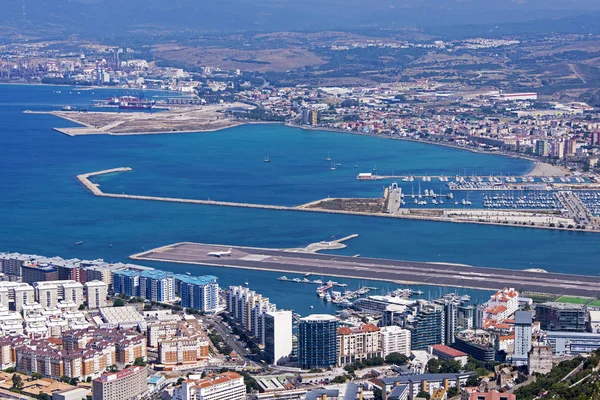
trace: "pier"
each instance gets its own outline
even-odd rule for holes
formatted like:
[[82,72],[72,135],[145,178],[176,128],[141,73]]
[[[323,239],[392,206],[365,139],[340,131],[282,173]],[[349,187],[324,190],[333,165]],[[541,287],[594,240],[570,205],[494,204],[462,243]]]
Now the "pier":
[[[166,246],[130,256],[136,260],[159,261],[199,265],[238,268],[300,274],[309,274],[384,281],[400,284],[419,284],[494,290],[508,287],[535,292],[579,296],[600,297],[600,276],[586,276],[546,272],[477,267],[460,264],[406,261],[325,254],[305,253],[295,253],[280,249],[259,248],[236,246],[193,243],[186,242]],[[210,256],[210,252],[227,252],[231,247],[231,253],[220,257]]]

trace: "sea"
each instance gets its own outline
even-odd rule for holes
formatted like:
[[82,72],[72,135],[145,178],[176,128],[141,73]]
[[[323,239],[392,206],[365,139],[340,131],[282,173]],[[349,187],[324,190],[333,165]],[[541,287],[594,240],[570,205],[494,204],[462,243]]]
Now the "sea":
[[[134,92],[117,89],[88,89],[54,86],[0,85],[0,251],[6,251],[85,259],[102,258],[110,262],[130,262],[129,255],[153,248],[183,241],[279,248],[302,247],[314,242],[358,234],[340,254],[434,262],[446,262],[512,269],[541,268],[549,271],[595,275],[600,273],[600,235],[590,233],[379,218],[373,217],[234,208],[95,197],[76,180],[77,174],[119,167],[131,167],[133,171],[96,177],[95,181],[107,192],[285,205],[297,205],[327,197],[382,197],[384,181],[357,181],[356,174],[376,169],[379,174],[448,175],[521,175],[533,168],[531,161],[405,141],[325,131],[302,130],[277,124],[247,125],[209,133],[117,136],[99,135],[68,137],[51,129],[77,125],[50,115],[24,114],[24,110],[42,111],[59,110],[64,106],[89,107],[91,101]],[[317,312],[334,313],[337,308],[320,300],[315,293],[316,285],[277,281],[281,273],[152,262],[142,264],[177,273],[217,275],[221,286],[245,285],[269,298],[281,308],[292,309],[302,315]],[[422,298],[433,299],[450,292],[472,295],[474,302],[486,301],[491,292],[432,286],[412,286],[424,292]],[[333,278],[349,284],[348,289],[370,286],[379,288],[372,294],[384,294],[401,287],[393,283]],[[162,98],[174,94],[148,91],[146,97]]]

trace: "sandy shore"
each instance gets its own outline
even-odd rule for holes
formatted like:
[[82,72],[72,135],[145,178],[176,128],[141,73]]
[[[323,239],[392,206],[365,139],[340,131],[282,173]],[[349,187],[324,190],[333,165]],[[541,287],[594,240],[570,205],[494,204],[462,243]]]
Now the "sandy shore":
[[536,162],[534,169],[527,174],[527,176],[547,177],[551,177],[570,176],[571,172],[565,168],[556,166],[543,162]]

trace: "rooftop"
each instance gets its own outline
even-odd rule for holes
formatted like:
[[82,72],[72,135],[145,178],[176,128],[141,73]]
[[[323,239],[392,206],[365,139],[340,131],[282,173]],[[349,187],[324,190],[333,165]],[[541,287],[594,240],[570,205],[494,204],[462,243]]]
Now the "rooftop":
[[307,322],[333,322],[337,321],[336,317],[332,315],[326,314],[313,314],[308,316],[300,319],[302,320],[300,321]]
[[199,285],[205,285],[217,282],[218,278],[215,276],[210,275],[198,276],[191,276],[179,274],[173,276],[174,278],[184,283]]

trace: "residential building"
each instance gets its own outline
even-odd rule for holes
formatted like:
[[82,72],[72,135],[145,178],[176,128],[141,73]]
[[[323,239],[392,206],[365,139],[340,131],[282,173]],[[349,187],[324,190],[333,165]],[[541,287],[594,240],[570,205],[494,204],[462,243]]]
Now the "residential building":
[[404,329],[398,326],[388,326],[380,328],[381,336],[382,357],[385,357],[392,353],[399,353],[409,357],[411,350],[411,331],[407,329]]
[[174,275],[177,292],[181,298],[181,303],[183,307],[196,309],[208,313],[212,313],[218,310],[219,304],[217,277],[209,275],[195,277],[184,275]]
[[256,338],[261,344],[265,344],[264,325],[264,316],[269,312],[276,311],[276,305],[270,302],[269,299],[246,287],[240,286],[230,286],[227,292],[227,308],[231,316]]
[[334,367],[337,363],[337,332],[338,322],[336,318],[330,315],[322,314],[313,314],[301,319],[298,328],[298,361],[301,367],[305,369]]
[[120,371],[112,373],[107,373],[92,381],[93,395],[93,400],[131,400],[142,399],[148,390],[147,381],[148,374],[147,367],[133,366]]
[[584,305],[550,302],[549,302],[536,305],[536,321],[538,321],[542,330],[553,331],[584,332],[586,327]]
[[161,340],[158,344],[158,362],[164,366],[175,365],[196,364],[202,360],[207,360],[209,356],[209,343],[207,337],[199,334],[191,334],[183,336],[177,336],[167,339]]
[[381,341],[381,332],[375,325],[369,324],[364,324],[357,328],[345,327],[338,328],[337,333],[337,365],[342,366],[369,359],[382,356]]
[[486,305],[483,316],[484,320],[493,320],[491,321],[501,322],[511,317],[518,309],[518,300],[519,294],[514,288],[505,288],[492,295]]
[[419,300],[419,305],[414,316],[407,321],[407,327],[411,332],[411,350],[427,350],[429,345],[441,344],[443,340],[442,334],[444,330],[443,321],[443,311],[441,305]]
[[147,270],[141,272],[139,276],[139,292],[140,297],[153,301],[162,302],[172,302],[175,298],[175,288],[173,275],[167,272],[158,270]]
[[31,284],[35,282],[50,281],[55,281],[59,279],[57,270],[54,266],[48,265],[40,265],[26,262],[22,265],[21,269],[22,275],[22,282]]
[[94,281],[101,281],[105,283],[108,287],[112,287],[113,283],[113,275],[112,271],[108,268],[103,267],[94,265],[95,266],[89,266],[85,268],[86,280],[87,282]]
[[264,314],[264,324],[265,350],[267,361],[275,365],[288,359],[292,351],[293,347],[292,338],[293,340],[292,325],[292,311],[271,311]]
[[139,283],[140,277],[138,271],[126,270],[118,270],[113,272],[113,291],[118,294],[123,294],[131,297],[135,297],[140,295],[139,288]]
[[89,281],[84,284],[84,288],[85,300],[89,309],[97,309],[101,307],[106,307],[107,304],[108,286],[105,282],[97,280],[92,280],[94,281]]
[[532,343],[532,313],[529,311],[517,311],[515,314],[515,319],[514,328],[515,332],[514,347],[514,352],[512,358],[512,364],[519,366],[527,364],[528,355],[531,349]]
[[183,381],[181,386],[176,388],[173,395],[173,400],[244,400],[246,397],[246,388],[243,377],[237,373],[233,372],[226,372],[218,375],[208,375],[202,379],[198,376],[191,375],[187,380]]

